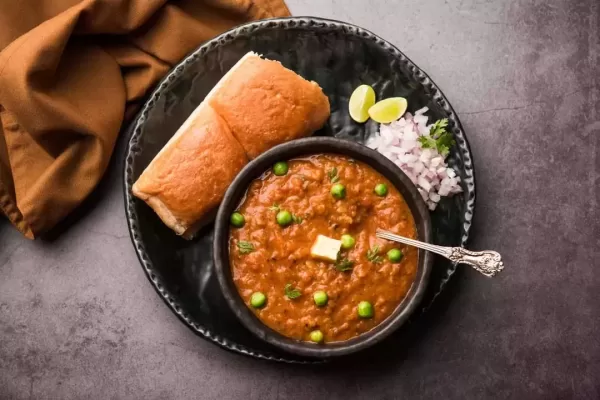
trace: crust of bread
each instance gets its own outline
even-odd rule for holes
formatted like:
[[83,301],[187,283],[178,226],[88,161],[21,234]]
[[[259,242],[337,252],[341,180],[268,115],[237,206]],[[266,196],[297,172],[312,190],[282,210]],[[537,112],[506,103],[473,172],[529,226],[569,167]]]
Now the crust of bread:
[[132,191],[135,196],[143,200],[154,210],[164,223],[184,238],[191,239],[199,229],[211,220],[229,185],[247,162],[273,146],[295,139],[307,136],[322,127],[330,115],[330,107],[328,99],[317,84],[306,80],[277,62],[260,58],[256,53],[249,52],[236,63],[215,86],[143,172],[133,186]]
[[323,126],[330,115],[330,107],[328,99],[317,84],[306,80],[294,72],[286,68],[276,61],[262,59],[257,54],[250,54],[240,60],[233,71],[221,80],[219,90],[215,91],[206,101],[224,118],[234,135],[244,148],[249,158],[253,159],[265,151],[281,143],[308,136]]
[[206,223],[219,204],[226,190],[234,178],[248,161],[245,151],[231,133],[226,123],[207,103],[202,103],[194,113],[194,118],[186,124],[185,134],[176,135],[172,138],[144,171],[132,188],[133,194],[148,203],[165,223],[179,235],[189,238]]

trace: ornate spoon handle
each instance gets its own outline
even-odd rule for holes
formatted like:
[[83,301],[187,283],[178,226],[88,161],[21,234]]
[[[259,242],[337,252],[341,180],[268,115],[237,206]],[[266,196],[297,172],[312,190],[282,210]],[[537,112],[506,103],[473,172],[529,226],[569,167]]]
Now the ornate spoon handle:
[[468,264],[472,266],[476,270],[488,277],[492,277],[504,269],[504,266],[500,254],[494,251],[473,251],[467,250],[461,247],[447,247],[434,245],[400,236],[388,231],[377,229],[376,233],[377,237],[406,244],[439,254],[454,262]]

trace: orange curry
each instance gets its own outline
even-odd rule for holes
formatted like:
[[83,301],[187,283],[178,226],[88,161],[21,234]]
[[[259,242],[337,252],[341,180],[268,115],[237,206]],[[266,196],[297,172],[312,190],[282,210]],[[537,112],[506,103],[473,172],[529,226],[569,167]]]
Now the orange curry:
[[[404,299],[414,280],[417,270],[418,250],[376,238],[376,229],[381,228],[412,238],[416,238],[415,222],[408,206],[399,192],[387,179],[367,165],[344,156],[322,154],[291,160],[285,163],[285,175],[279,172],[279,176],[270,170],[252,182],[238,210],[245,222],[230,229],[230,258],[234,281],[240,295],[263,323],[283,335],[294,339],[331,342],[347,340],[370,330],[386,319]],[[311,248],[319,234],[338,240],[345,234],[345,241],[336,261],[328,261],[311,256]],[[289,212],[292,219],[281,225],[282,210]],[[335,195],[334,186],[344,188],[343,196]],[[370,306],[370,313],[358,309],[366,304]],[[323,291],[327,300],[324,304]]]

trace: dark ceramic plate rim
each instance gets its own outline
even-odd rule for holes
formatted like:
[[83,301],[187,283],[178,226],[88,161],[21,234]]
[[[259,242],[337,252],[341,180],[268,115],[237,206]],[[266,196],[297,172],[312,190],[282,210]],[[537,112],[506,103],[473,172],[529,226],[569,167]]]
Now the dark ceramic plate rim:
[[[187,56],[164,77],[152,93],[135,119],[130,125],[123,171],[124,198],[126,215],[130,236],[143,270],[159,295],[177,316],[198,335],[230,351],[261,359],[290,363],[309,363],[314,362],[288,358],[267,352],[256,351],[231,341],[201,326],[189,318],[173,296],[163,285],[161,281],[154,273],[155,268],[146,253],[137,228],[137,214],[131,190],[133,183],[133,154],[139,150],[138,139],[141,133],[141,128],[155,102],[177,77],[182,74],[186,67],[211,51],[234,40],[240,36],[249,36],[253,33],[261,30],[288,29],[300,28],[326,32],[336,30],[374,42],[408,67],[414,80],[418,81],[431,93],[433,98],[444,111],[453,127],[452,132],[455,138],[458,152],[463,162],[465,174],[463,181],[465,190],[465,208],[461,245],[465,246],[467,242],[475,207],[475,177],[470,148],[458,117],[442,92],[429,77],[396,47],[368,30],[345,22],[313,17],[289,17],[264,20],[245,24],[226,32],[207,42]],[[456,263],[448,271],[430,302],[434,301],[456,270]]]
[[289,353],[307,357],[328,358],[352,354],[377,344],[401,327],[419,307],[428,285],[430,272],[433,265],[433,254],[419,249],[418,269],[415,279],[406,296],[388,317],[369,331],[348,340],[324,345],[316,345],[285,337],[267,326],[251,311],[239,294],[231,276],[229,249],[230,215],[238,207],[241,200],[245,198],[248,187],[253,181],[263,175],[276,161],[301,158],[317,154],[340,154],[360,161],[385,177],[393,184],[406,200],[414,216],[419,240],[431,243],[433,235],[430,212],[415,186],[401,169],[388,159],[376,151],[358,143],[343,139],[331,137],[313,137],[296,140],[274,147],[247,164],[237,176],[229,187],[219,208],[215,223],[215,229],[213,245],[213,256],[216,272],[222,292],[230,308],[246,328],[258,338]]

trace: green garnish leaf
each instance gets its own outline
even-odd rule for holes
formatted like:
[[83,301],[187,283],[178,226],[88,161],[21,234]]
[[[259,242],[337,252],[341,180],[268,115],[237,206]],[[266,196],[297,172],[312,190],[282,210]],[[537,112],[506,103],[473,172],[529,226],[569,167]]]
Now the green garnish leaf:
[[300,217],[294,214],[292,214],[292,219],[293,223],[299,224],[303,222],[303,218]]
[[418,140],[422,148],[427,148],[436,149],[443,157],[447,156],[451,148],[455,143],[451,133],[446,130],[448,123],[448,119],[444,118],[437,121],[431,126],[429,136],[420,136]]
[[301,291],[297,288],[293,288],[292,284],[290,283],[289,283],[285,285],[284,292],[286,297],[291,300],[295,299],[301,296],[302,295]]
[[379,255],[380,249],[379,245],[375,245],[373,248],[367,251],[367,259],[372,262],[375,263],[381,263],[383,260],[383,256]]
[[334,183],[338,182],[340,178],[339,179],[338,171],[337,167],[334,167],[327,173],[329,178],[332,183]]
[[434,139],[430,136],[420,136],[418,139],[419,143],[420,143],[422,148],[430,148],[435,149],[437,148],[435,139]]
[[341,259],[343,258],[339,257],[335,264],[335,268],[339,271],[341,272],[345,272],[353,269],[354,262],[347,259],[348,258]]
[[430,130],[430,135],[435,137],[447,132],[445,128],[448,126],[448,120],[449,119],[445,118],[439,120],[434,123]]
[[240,254],[248,254],[254,251],[255,250],[254,246],[251,242],[243,241],[238,241],[237,244],[238,250]]
[[448,146],[444,145],[439,145],[438,148],[439,153],[444,157],[446,157],[449,153],[450,149]]
[[270,207],[269,206],[269,210],[276,212],[279,212],[280,211],[280,207],[279,204],[275,203]]

